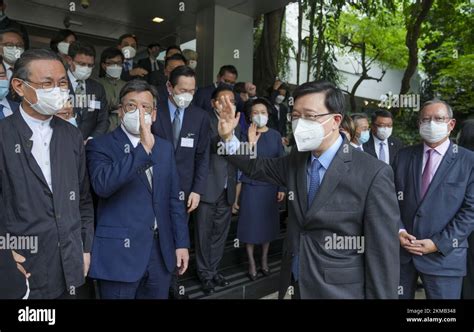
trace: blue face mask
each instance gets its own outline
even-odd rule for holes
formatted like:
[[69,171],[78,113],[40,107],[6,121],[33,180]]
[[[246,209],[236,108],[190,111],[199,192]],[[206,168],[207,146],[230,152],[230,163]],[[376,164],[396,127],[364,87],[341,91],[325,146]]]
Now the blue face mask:
[[361,134],[359,138],[359,142],[360,144],[364,144],[369,140],[370,136],[370,134],[368,130],[364,131],[362,131]]
[[76,122],[76,117],[72,117],[67,120],[67,121],[76,127],[78,127],[77,120]]
[[9,92],[9,81],[7,80],[0,80],[0,100],[3,100]]

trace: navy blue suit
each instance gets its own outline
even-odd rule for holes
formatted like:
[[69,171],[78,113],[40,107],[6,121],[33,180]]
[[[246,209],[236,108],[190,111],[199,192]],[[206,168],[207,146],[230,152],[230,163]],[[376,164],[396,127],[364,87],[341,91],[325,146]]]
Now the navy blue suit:
[[402,298],[413,298],[418,273],[422,278],[428,298],[459,298],[461,277],[466,274],[467,238],[474,227],[474,153],[451,143],[436,172],[423,199],[420,198],[423,155],[423,143],[400,150],[394,162],[395,184],[399,202],[402,222],[400,226],[419,240],[424,239],[431,239],[439,251],[421,256],[412,255],[402,248],[400,253],[401,273],[400,277],[403,290]]
[[215,84],[213,82],[213,84],[200,88],[198,88],[195,95],[193,100],[193,104],[207,111],[212,112],[213,110],[211,103],[212,95],[212,94],[216,88]]
[[[186,147],[181,145],[181,139],[175,152],[175,156],[176,164],[181,183],[180,187],[187,197],[191,191],[201,195],[205,192],[206,188],[207,175],[209,170],[209,134],[210,130],[209,115],[203,110],[195,106],[191,105],[184,110],[184,115],[180,133],[180,138],[192,138],[193,140],[193,147]],[[152,132],[156,135],[173,143],[173,134],[171,121],[168,104],[168,99],[158,102],[157,119],[152,126]]]
[[[152,258],[159,251],[158,260],[163,259],[162,273],[166,275],[168,283],[176,266],[176,249],[190,247],[186,213],[179,195],[179,180],[174,158],[172,144],[156,136],[151,155],[147,154],[140,142],[135,149],[122,128],[118,128],[112,132],[90,141],[87,147],[87,159],[93,189],[99,197],[96,232],[93,246],[90,274],[91,278],[129,283],[136,282],[143,277]],[[153,165],[153,187],[150,187],[145,170]],[[156,218],[159,242],[154,240],[154,224]],[[161,285],[164,294],[168,294],[169,285]]]

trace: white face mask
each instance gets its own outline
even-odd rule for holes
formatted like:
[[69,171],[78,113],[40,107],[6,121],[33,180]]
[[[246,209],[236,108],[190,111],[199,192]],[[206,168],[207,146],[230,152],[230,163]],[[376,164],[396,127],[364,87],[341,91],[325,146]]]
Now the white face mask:
[[136,54],[136,49],[131,46],[125,46],[127,47],[123,47],[121,51],[125,58],[126,59],[130,59],[134,58]]
[[293,131],[295,140],[297,145],[298,151],[302,152],[307,151],[313,151],[317,149],[322,143],[331,133],[324,135],[325,134],[323,125],[333,118],[332,117],[321,123],[301,118],[293,121],[292,126]]
[[66,42],[59,42],[57,46],[59,52],[64,55],[68,55],[68,52],[70,44]]
[[188,65],[189,67],[190,68],[194,70],[196,69],[197,65],[197,61],[195,60],[190,60]]
[[72,117],[67,120],[70,124],[71,124],[76,127],[78,127],[77,120],[76,122],[76,117]]
[[[125,128],[130,134],[135,135],[139,135],[140,133],[140,113],[138,109],[134,110],[136,111],[125,113],[124,118],[123,116],[122,122]],[[150,114],[145,113],[145,117],[144,119],[146,124],[150,124],[152,123],[152,119]]]
[[184,93],[180,94],[172,94],[172,97],[177,106],[182,109],[186,109],[189,106],[193,99],[193,94],[189,93]]
[[420,135],[426,142],[431,143],[437,143],[445,138],[449,135],[448,124],[444,122],[442,123],[438,123],[434,121],[430,121],[429,123],[421,123],[419,130]]
[[10,47],[3,46],[3,56],[7,63],[12,64],[14,64],[17,60],[23,54],[24,50],[23,48],[15,47],[16,46]]
[[120,77],[122,73],[123,67],[119,65],[111,65],[106,67],[106,74],[111,77],[116,79],[120,78]]
[[281,104],[285,99],[285,96],[281,95],[278,95],[275,99],[275,103],[277,104]]
[[377,137],[381,140],[383,141],[387,139],[391,136],[393,128],[391,126],[390,128],[386,127],[377,127]]
[[65,106],[68,101],[69,97],[69,91],[63,91],[58,87],[53,88],[50,92],[43,89],[36,89],[24,81],[23,82],[31,88],[35,90],[37,98],[37,103],[33,104],[24,97],[24,98],[30,105],[34,110],[41,114],[46,115],[54,115]]
[[256,124],[258,128],[262,128],[262,127],[266,126],[266,125],[268,121],[268,117],[265,115],[261,114],[257,114],[252,117],[252,122]]
[[88,67],[89,66],[84,66],[76,64],[73,65],[75,65],[75,69],[73,72],[74,77],[78,80],[86,80],[91,76],[92,72],[92,68]]

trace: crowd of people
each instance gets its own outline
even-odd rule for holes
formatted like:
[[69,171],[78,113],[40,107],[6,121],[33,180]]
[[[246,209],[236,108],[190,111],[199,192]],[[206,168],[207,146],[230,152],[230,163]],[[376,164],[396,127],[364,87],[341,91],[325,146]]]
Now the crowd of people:
[[[232,65],[222,65],[213,84],[197,88],[195,68],[199,66],[197,54],[174,45],[167,47],[164,61],[157,60],[162,48],[157,42],[147,46],[147,58],[137,59],[138,41],[134,34],[121,35],[114,47],[106,48],[100,55],[98,78],[92,78],[97,56],[94,46],[82,40],[71,30],[61,30],[51,40],[50,49],[29,49],[26,30],[12,23],[0,32],[0,238],[39,239],[36,253],[30,248],[0,248],[0,298],[61,299],[77,298],[96,279],[99,293],[93,296],[103,299],[146,299],[187,298],[179,278],[187,271],[193,235],[196,271],[205,295],[232,284],[219,268],[234,213],[238,215],[237,239],[246,246],[249,280],[271,275],[268,259],[270,243],[280,236],[280,210],[289,211],[281,267],[281,298],[292,288],[296,298],[389,299],[413,299],[420,278],[428,299],[474,298],[472,234],[474,221],[474,120],[465,121],[456,142],[449,138],[457,123],[450,105],[440,100],[428,100],[419,111],[420,145],[406,146],[391,133],[396,121],[390,111],[381,108],[370,113],[346,114],[345,95],[333,84],[325,81],[307,82],[293,89],[278,79],[263,97],[252,82],[238,82],[238,70]],[[261,246],[261,259],[255,259],[255,246]]]

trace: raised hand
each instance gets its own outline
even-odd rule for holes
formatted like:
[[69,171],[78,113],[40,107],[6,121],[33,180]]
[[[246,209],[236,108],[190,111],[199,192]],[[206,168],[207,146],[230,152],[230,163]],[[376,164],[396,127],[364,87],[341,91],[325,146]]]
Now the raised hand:
[[218,129],[219,135],[224,141],[228,141],[233,138],[233,133],[239,122],[240,117],[240,113],[234,114],[236,113],[235,106],[230,100],[229,96],[221,96],[220,100],[216,104],[217,109],[219,114],[219,118]]

